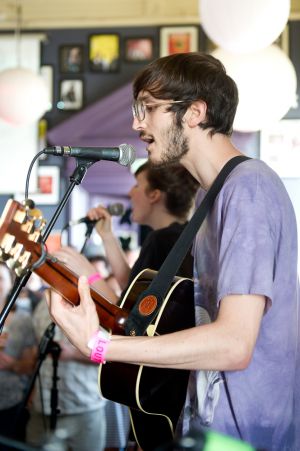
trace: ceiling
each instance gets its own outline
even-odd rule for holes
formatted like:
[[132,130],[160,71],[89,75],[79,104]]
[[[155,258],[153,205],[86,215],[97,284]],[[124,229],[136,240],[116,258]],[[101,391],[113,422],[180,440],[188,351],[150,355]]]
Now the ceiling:
[[[198,0],[79,0],[0,0],[0,30],[10,30],[16,28],[18,4],[22,6],[22,29],[40,29],[86,27],[161,25],[170,24],[199,24]],[[300,20],[300,0],[291,0],[291,9],[290,20]]]

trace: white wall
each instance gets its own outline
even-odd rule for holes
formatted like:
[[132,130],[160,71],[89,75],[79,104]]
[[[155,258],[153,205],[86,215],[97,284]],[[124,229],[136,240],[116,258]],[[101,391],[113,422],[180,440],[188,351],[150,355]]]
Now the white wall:
[[[37,123],[25,126],[14,126],[0,119],[0,153],[1,157],[0,172],[0,194],[23,193],[25,189],[26,174],[31,161],[37,152],[38,140]],[[21,36],[20,48],[20,66],[38,72],[40,64],[40,42],[42,35]],[[4,35],[0,37],[0,71],[18,66],[17,55],[17,43],[16,38],[12,35]],[[31,181],[33,186],[36,187],[36,165],[32,173]]]

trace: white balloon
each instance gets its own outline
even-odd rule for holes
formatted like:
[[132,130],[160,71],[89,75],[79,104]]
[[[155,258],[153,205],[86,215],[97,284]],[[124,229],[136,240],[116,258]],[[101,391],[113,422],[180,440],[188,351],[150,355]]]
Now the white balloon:
[[43,78],[29,69],[21,68],[5,69],[0,74],[0,118],[14,125],[23,125],[31,123],[40,118],[45,112],[49,106],[49,97],[45,82]]
[[211,40],[219,46],[233,53],[243,53],[254,52],[267,47],[273,43],[279,36],[284,29],[289,17],[290,7],[290,0],[199,0],[200,15],[201,23],[205,32]]
[[221,60],[225,67],[229,76],[233,78],[238,86],[239,94],[239,103],[234,123],[234,130],[245,132],[257,131],[271,124],[280,120],[287,113],[290,108],[296,104],[297,80],[296,72],[292,63],[285,53],[276,45],[272,45],[265,49],[251,54],[243,55],[232,54],[220,48],[212,52],[212,55]]

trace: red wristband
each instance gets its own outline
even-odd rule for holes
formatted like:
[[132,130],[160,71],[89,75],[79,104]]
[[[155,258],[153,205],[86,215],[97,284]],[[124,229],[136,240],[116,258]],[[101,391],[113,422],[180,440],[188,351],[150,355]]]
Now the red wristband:
[[87,279],[89,284],[90,285],[95,282],[95,281],[100,280],[102,279],[101,275],[98,273],[93,273],[95,274],[91,274]]

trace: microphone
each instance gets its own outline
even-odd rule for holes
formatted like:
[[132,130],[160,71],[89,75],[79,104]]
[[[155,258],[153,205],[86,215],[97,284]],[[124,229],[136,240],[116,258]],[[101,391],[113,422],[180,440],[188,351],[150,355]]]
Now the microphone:
[[[110,215],[115,216],[121,216],[123,215],[125,210],[123,204],[119,203],[115,203],[115,204],[108,205],[106,208]],[[76,220],[72,220],[66,225],[71,226],[76,225],[82,223],[84,223],[88,225],[93,225],[98,221],[96,220],[92,220],[88,217],[86,216]]]
[[135,150],[133,146],[128,144],[121,144],[117,147],[81,147],[59,146],[48,147],[43,150],[44,154],[59,156],[84,158],[95,161],[104,160],[117,162],[122,165],[127,166],[132,164],[135,160]]

